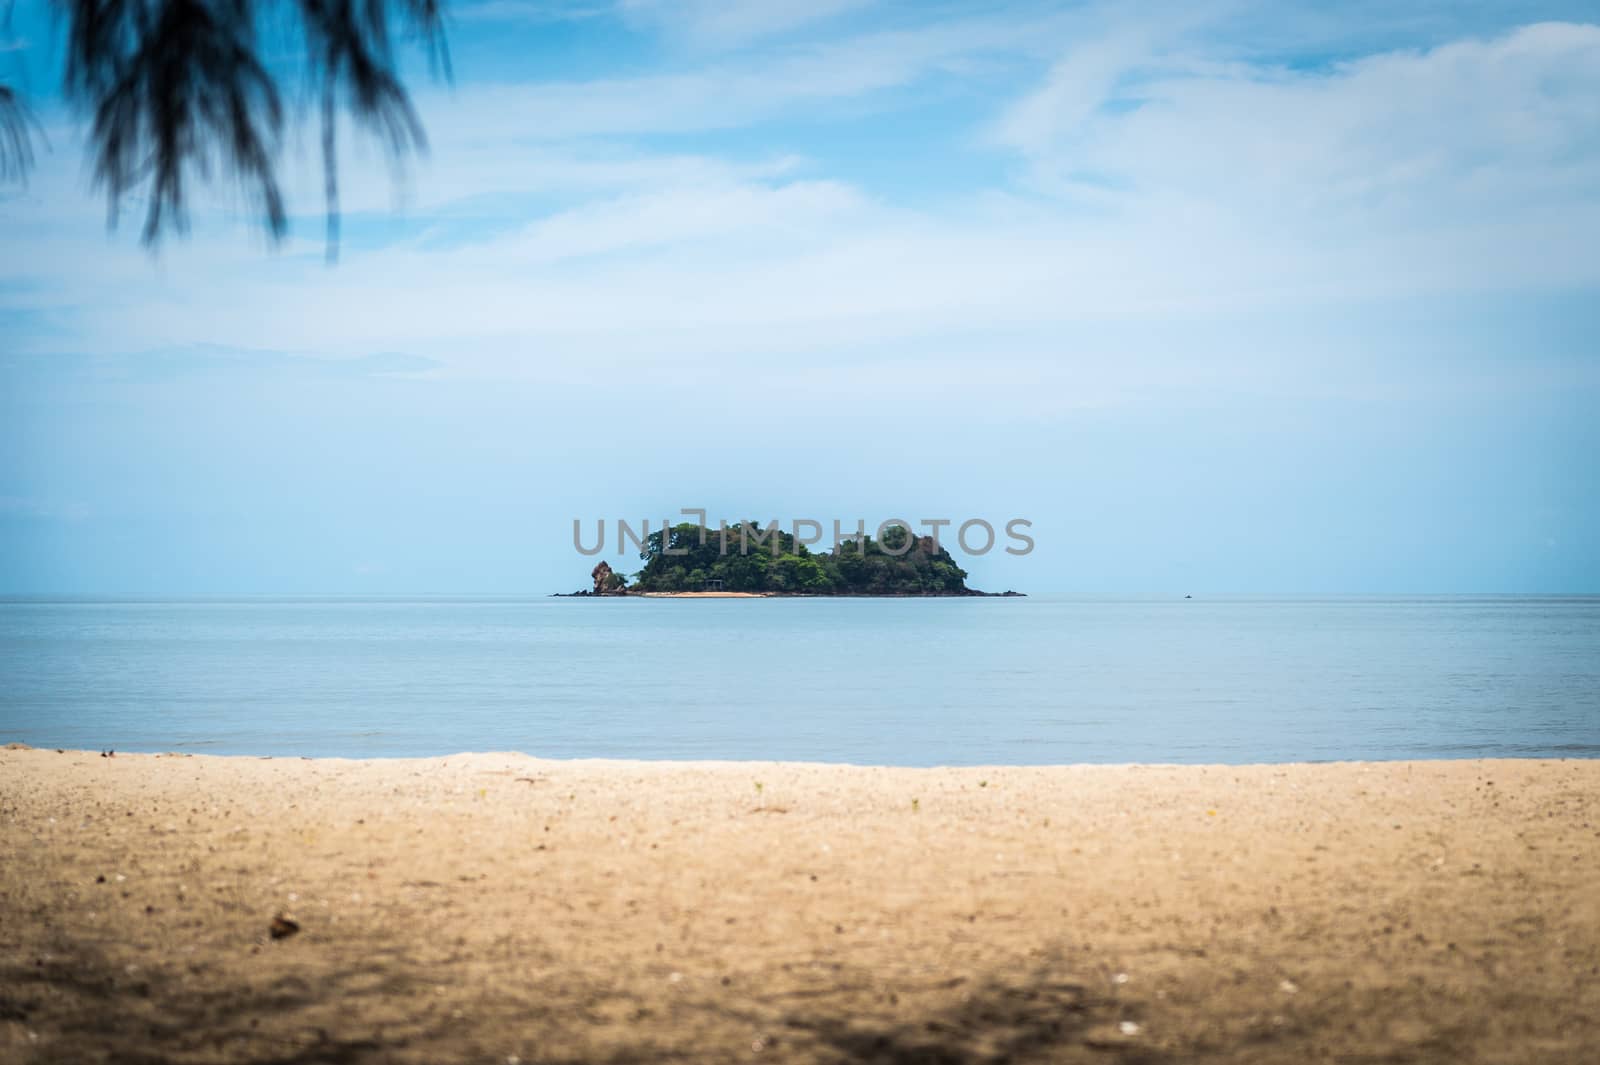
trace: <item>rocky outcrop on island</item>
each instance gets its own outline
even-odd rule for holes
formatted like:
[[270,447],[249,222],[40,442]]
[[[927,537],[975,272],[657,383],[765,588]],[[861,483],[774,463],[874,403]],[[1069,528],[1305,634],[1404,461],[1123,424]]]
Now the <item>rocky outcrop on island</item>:
[[590,573],[593,583],[592,595],[626,595],[625,579],[622,575],[614,572],[607,562],[601,560]]

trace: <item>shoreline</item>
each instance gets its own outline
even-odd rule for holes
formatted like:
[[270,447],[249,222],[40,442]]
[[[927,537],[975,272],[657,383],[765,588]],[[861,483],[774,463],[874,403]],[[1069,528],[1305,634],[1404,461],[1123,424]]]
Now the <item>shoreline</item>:
[[646,598],[768,598],[774,596],[770,593],[723,591],[706,591],[702,592],[628,592],[627,596]]
[[[1276,1061],[1318,1056],[1430,1060],[1580,1060],[1600,1037],[1600,760],[1522,759],[1274,764],[908,768],[777,762],[557,761],[500,753],[367,760],[4,749],[0,762],[0,1057],[25,1062],[110,1060],[440,1062],[676,1060],[861,1061]],[[299,927],[280,940],[268,934],[279,913]]]
[[[915,765],[911,764],[790,759],[706,758],[636,758],[601,756],[564,757],[532,754],[514,749],[457,750],[446,753],[379,755],[360,755],[228,752],[206,749],[115,749],[112,758],[167,759],[201,758],[220,761],[265,761],[385,765],[393,763],[443,763],[465,760],[505,758],[550,766],[632,769],[654,768],[728,770],[752,767],[804,770],[878,771],[893,773],[922,773],[988,771],[1049,772],[1087,770],[1232,770],[1350,768],[1354,769],[1417,766],[1536,764],[1550,766],[1600,764],[1600,755],[1508,755],[1374,759],[1343,759],[1235,762],[1088,761],[1043,763],[999,762]],[[0,753],[33,752],[43,754],[102,757],[102,752],[93,748],[55,747],[19,741],[0,741]]]
[[829,600],[896,599],[913,600],[981,598],[1027,598],[1029,594],[1012,590],[994,592],[969,589],[961,592],[926,593],[858,593],[792,592],[768,591],[756,592],[720,591],[686,592],[618,591],[601,593],[585,590],[569,593],[551,593],[546,597],[555,598],[617,599],[636,598],[756,598]]

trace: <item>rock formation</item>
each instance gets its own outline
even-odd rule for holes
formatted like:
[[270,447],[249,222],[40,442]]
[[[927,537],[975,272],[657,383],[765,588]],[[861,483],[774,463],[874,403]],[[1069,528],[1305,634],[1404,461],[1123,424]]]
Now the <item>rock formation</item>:
[[594,568],[591,573],[594,595],[614,595],[625,594],[624,581],[621,575],[614,572],[607,562],[602,560]]

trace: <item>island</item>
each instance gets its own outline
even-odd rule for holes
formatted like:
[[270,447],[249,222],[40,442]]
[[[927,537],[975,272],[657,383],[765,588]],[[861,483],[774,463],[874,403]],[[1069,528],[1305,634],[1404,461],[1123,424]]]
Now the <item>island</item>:
[[967,574],[934,536],[917,536],[900,524],[881,529],[881,540],[864,533],[841,540],[832,551],[816,552],[781,529],[744,521],[722,529],[685,522],[645,536],[640,556],[645,565],[629,579],[602,560],[591,572],[592,588],[570,594],[574,596],[676,596],[717,597],[786,596],[931,597],[1021,597],[1021,592],[990,593],[966,587]]

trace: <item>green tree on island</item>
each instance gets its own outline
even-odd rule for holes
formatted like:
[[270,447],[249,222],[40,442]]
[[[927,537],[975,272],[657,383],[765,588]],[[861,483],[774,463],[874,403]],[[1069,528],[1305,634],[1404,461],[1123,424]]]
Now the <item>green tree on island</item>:
[[964,584],[967,575],[942,546],[936,545],[931,537],[917,537],[901,525],[887,527],[880,542],[867,535],[846,540],[833,552],[814,553],[787,532],[748,521],[727,527],[726,532],[686,522],[648,535],[640,555],[646,563],[627,590],[639,592],[686,592],[715,587],[726,591],[788,594],[934,596],[976,594]]

